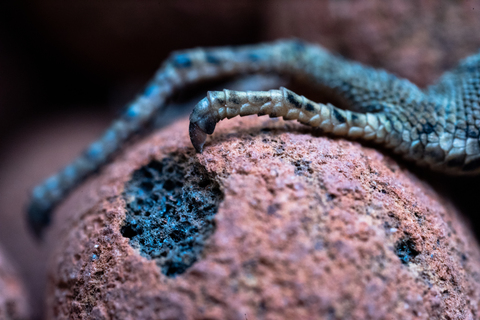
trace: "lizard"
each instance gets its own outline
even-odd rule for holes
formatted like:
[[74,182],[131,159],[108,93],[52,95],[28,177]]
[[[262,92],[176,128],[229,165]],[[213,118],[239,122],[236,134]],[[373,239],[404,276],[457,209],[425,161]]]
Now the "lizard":
[[52,209],[78,184],[110,160],[126,141],[166,108],[168,99],[172,94],[185,87],[202,81],[237,75],[255,73],[273,73],[293,76],[312,83],[321,90],[327,88],[347,102],[347,109],[342,109],[331,104],[316,103],[285,88],[277,90],[244,92],[227,90],[209,92],[194,108],[190,116],[189,135],[196,152],[202,152],[207,136],[213,133],[217,122],[223,119],[256,114],[295,120],[336,136],[373,142],[380,146],[388,148],[419,165],[426,165],[435,170],[455,174],[474,174],[480,172],[480,152],[479,139],[480,117],[480,53],[463,59],[455,69],[446,72],[435,84],[423,89],[386,71],[372,68],[331,53],[319,45],[309,43],[299,40],[278,40],[274,42],[233,47],[199,48],[173,52],[146,86],[145,90],[133,100],[97,141],[93,142],[77,159],[33,189],[28,210],[29,225],[37,236],[50,223]]

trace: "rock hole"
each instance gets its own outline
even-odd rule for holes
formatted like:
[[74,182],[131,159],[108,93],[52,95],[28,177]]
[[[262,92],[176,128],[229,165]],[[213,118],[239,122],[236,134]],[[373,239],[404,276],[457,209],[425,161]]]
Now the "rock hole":
[[328,193],[326,193],[326,200],[329,202],[334,200],[338,197],[334,194]]
[[123,236],[128,238],[131,239],[137,235],[137,234],[136,230],[133,229],[131,225],[126,225],[122,227],[121,232]]
[[[157,172],[162,172],[163,170],[163,166],[161,162],[156,161],[152,161],[147,167],[151,167],[150,168],[148,169],[146,168],[145,170],[146,172],[150,172],[150,169],[152,169]],[[152,176],[151,176],[152,178],[154,177]]]
[[152,190],[154,186],[151,182],[143,182],[140,187],[146,192],[148,192]]
[[420,253],[416,248],[415,244],[413,240],[409,238],[405,238],[398,240],[395,244],[395,251],[396,255],[400,258],[400,260],[403,264],[407,264],[413,260]]
[[198,260],[208,238],[214,231],[214,216],[218,210],[218,205],[224,199],[218,183],[208,175],[206,169],[197,162],[192,154],[173,153],[159,161],[155,160],[134,172],[130,181],[126,183],[123,195],[126,203],[126,217],[121,232],[123,236],[130,239],[130,245],[139,251],[142,256],[155,260],[163,273],[171,278],[184,272]]
[[202,180],[204,181],[200,181],[199,186],[199,187],[203,188],[207,187],[210,182],[207,180]]

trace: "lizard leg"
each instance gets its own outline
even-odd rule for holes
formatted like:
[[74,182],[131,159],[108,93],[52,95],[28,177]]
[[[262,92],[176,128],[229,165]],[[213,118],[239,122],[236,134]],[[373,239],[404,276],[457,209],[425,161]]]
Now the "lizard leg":
[[115,152],[120,149],[124,142],[153,118],[157,114],[165,108],[167,100],[173,93],[188,85],[205,80],[246,73],[256,73],[271,72],[302,77],[311,82],[333,90],[348,101],[354,110],[365,112],[380,112],[390,107],[399,108],[400,101],[416,101],[424,95],[417,87],[405,80],[398,79],[384,71],[366,67],[331,54],[319,46],[292,40],[284,40],[271,43],[247,46],[187,50],[174,53],[166,61],[146,87],[145,91],[130,103],[122,116],[113,122],[101,138],[91,144],[84,153],[62,170],[34,188],[28,210],[28,218],[31,226],[35,233],[39,234],[43,227],[49,223],[51,210],[73,188],[108,161]]
[[445,161],[448,169],[461,171],[457,173],[468,174],[480,171],[480,52],[461,61],[457,67],[444,73],[438,82],[425,89],[425,93],[434,108],[427,110],[420,110],[424,123],[428,123],[434,129],[430,135],[437,134],[440,143],[446,154]]
[[198,152],[202,152],[207,135],[213,133],[217,122],[226,118],[230,119],[238,115],[242,116],[253,115],[268,115],[272,117],[282,117],[286,120],[296,120],[309,126],[321,128],[324,132],[343,137],[356,138],[381,142],[386,140],[388,131],[385,126],[388,122],[375,114],[367,113],[361,113],[340,109],[330,104],[318,104],[285,88],[280,88],[279,90],[261,91],[249,91],[245,92],[225,90],[221,91],[208,92],[207,97],[201,100],[195,107],[190,117],[189,131],[192,144]]
[[206,80],[246,73],[288,71],[289,62],[292,57],[288,54],[295,45],[295,41],[278,41],[273,43],[236,47],[226,47],[206,49],[196,49],[174,52],[163,64],[141,94],[128,105],[122,116],[113,122],[100,139],[94,142],[76,159],[62,170],[48,178],[33,189],[28,209],[28,222],[35,234],[39,236],[43,228],[50,223],[50,212],[54,206],[64,198],[67,193],[111,158],[114,153],[120,149],[124,142],[151,120],[155,115],[164,110],[168,99],[172,94],[188,85]]

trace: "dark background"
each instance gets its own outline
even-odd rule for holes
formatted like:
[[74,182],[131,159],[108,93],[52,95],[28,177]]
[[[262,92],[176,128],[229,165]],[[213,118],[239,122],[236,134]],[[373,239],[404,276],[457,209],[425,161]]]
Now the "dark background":
[[[0,243],[17,266],[29,292],[32,312],[35,318],[41,318],[42,302],[45,288],[46,248],[32,238],[26,227],[23,210],[31,187],[72,160],[82,149],[100,133],[144,84],[171,51],[198,46],[212,46],[250,43],[294,36],[318,43],[349,58],[389,70],[422,86],[428,85],[464,57],[477,51],[480,45],[480,1],[415,1],[389,2],[381,0],[369,1],[278,1],[270,0],[230,1],[222,0],[200,1],[45,1],[0,1]],[[479,178],[455,178],[434,174],[425,169],[411,169],[452,200],[472,223],[472,227],[480,234],[479,200],[477,194]]]

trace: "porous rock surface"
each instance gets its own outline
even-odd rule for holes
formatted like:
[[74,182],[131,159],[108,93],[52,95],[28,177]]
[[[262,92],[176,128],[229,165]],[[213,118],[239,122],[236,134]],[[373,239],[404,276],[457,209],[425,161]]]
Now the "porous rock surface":
[[[256,116],[222,121],[207,143],[203,154],[195,154],[188,139],[188,120],[182,120],[131,145],[96,177],[89,180],[74,192],[56,211],[53,225],[49,227],[46,242],[51,248],[47,302],[47,318],[92,319],[419,319],[475,319],[479,317],[480,285],[480,251],[472,234],[455,209],[425,184],[382,153],[354,142],[323,137],[296,123]],[[189,207],[195,217],[190,219],[182,207],[182,201],[202,201],[202,197],[209,198],[208,203]],[[183,267],[170,274],[164,263],[177,264]],[[219,211],[213,215],[202,214],[205,209]],[[155,242],[160,250],[152,249]]]
[[22,283],[14,267],[6,256],[1,247],[0,248],[0,319],[5,320],[13,320],[28,319],[29,315],[27,296]]

